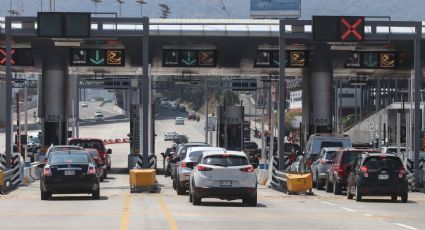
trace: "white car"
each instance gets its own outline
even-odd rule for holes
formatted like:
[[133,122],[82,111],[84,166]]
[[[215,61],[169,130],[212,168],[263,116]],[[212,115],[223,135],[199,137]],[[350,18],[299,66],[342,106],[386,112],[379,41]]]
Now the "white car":
[[175,137],[177,137],[178,133],[174,131],[167,131],[165,132],[164,133],[164,141],[173,140],[174,140]]
[[406,147],[400,147],[399,155],[397,155],[397,146],[389,146],[385,147],[382,147],[381,149],[381,153],[390,154],[395,154],[401,158],[401,160],[404,160],[404,157],[406,153]]
[[253,165],[250,165],[248,160],[244,152],[232,151],[205,151],[199,160],[197,165],[190,174],[189,195],[189,201],[193,203],[193,205],[200,205],[203,198],[217,198],[225,200],[229,200],[242,199],[243,203],[250,206],[257,206],[257,180]]
[[187,149],[185,157],[180,162],[176,164],[176,190],[178,195],[183,195],[189,188],[189,183],[190,175],[193,169],[204,152],[209,151],[219,151],[224,152],[225,150],[224,148],[218,147],[202,146],[204,147],[190,147]]
[[175,124],[178,125],[184,125],[184,118],[182,117],[176,117],[175,120]]

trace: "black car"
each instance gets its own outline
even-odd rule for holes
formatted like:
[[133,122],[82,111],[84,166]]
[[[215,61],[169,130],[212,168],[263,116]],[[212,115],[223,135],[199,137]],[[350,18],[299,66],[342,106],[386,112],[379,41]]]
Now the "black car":
[[100,193],[100,183],[99,176],[96,171],[96,166],[89,153],[81,150],[72,150],[68,151],[63,151],[50,154],[46,164],[40,164],[39,167],[44,169],[40,180],[41,200],[47,200],[54,194],[66,194],[85,193],[92,194],[93,199],[99,199]]
[[174,139],[173,141],[177,144],[188,143],[188,137],[185,135],[177,135]]
[[354,168],[349,167],[350,173],[348,179],[347,198],[350,199],[356,196],[356,201],[361,201],[362,196],[391,196],[392,201],[396,201],[398,196],[401,196],[401,200],[404,204],[408,199],[408,184],[405,169],[400,158],[392,154],[386,154],[377,153],[373,154],[361,154],[354,163]]

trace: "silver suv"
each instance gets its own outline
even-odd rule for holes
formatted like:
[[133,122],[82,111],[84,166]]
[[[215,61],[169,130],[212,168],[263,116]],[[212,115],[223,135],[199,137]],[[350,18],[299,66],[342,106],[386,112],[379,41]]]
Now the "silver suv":
[[329,170],[330,166],[331,165],[336,154],[336,151],[340,148],[322,148],[322,149],[317,160],[313,163],[312,168],[313,180],[316,184],[316,188],[319,190],[323,189],[326,179],[327,171]]
[[212,151],[225,151],[225,149],[220,147],[189,147],[186,152],[185,156],[180,162],[176,164],[176,190],[178,195],[183,195],[189,188],[189,184],[190,174],[201,156],[202,156],[203,152]]

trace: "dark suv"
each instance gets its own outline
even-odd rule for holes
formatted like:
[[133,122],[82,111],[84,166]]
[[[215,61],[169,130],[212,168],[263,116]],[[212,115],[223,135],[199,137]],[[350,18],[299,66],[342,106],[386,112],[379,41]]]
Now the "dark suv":
[[329,169],[328,174],[326,178],[326,192],[332,192],[336,195],[340,195],[343,189],[347,187],[347,180],[349,173],[347,168],[352,168],[355,161],[359,155],[365,152],[370,153],[379,153],[379,151],[372,149],[367,149],[345,148],[340,148],[336,153],[335,157]]
[[361,154],[356,160],[353,169],[349,168],[350,173],[348,179],[347,198],[351,199],[355,196],[357,201],[361,201],[362,196],[391,196],[392,201],[396,201],[398,196],[401,196],[401,202],[406,203],[408,199],[408,184],[406,176],[406,172],[401,160],[401,159],[393,154],[384,154]]

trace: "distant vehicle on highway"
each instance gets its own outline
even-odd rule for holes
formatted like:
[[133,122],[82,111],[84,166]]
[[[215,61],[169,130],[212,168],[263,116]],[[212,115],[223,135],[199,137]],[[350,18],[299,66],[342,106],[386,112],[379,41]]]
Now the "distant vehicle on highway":
[[70,150],[72,151],[57,152],[49,156],[46,164],[41,164],[37,167],[43,168],[40,180],[41,200],[47,200],[51,198],[52,194],[64,194],[87,193],[91,193],[93,199],[99,199],[100,195],[100,182],[98,174],[96,172],[96,166],[89,153],[82,150]]
[[[98,150],[102,163],[107,166],[107,170],[111,168],[111,164],[112,158],[111,159],[112,150],[110,149],[106,149],[104,143],[101,139],[93,138],[74,138],[69,140],[69,144],[71,145],[75,145],[80,146],[84,148],[93,148],[97,150]],[[105,175],[104,178],[107,178],[107,171],[105,171]]]
[[187,119],[190,120],[196,120],[196,112],[192,111],[191,110],[188,114],[188,115]]
[[195,205],[201,205],[202,199],[205,198],[217,198],[225,200],[229,200],[242,199],[243,203],[250,206],[257,206],[257,180],[253,165],[250,165],[244,152],[228,151],[214,152],[204,152],[198,164],[191,173],[189,186],[189,201]]
[[178,134],[177,132],[173,131],[168,131],[164,132],[164,141],[174,140],[174,139]]
[[104,115],[100,112],[95,112],[95,116],[94,117],[96,122],[104,122]]
[[175,120],[175,124],[178,125],[184,125],[184,118],[182,117],[176,117]]
[[408,182],[406,176],[406,171],[400,158],[392,154],[385,154],[381,153],[369,154],[366,153],[359,156],[353,165],[348,170],[350,173],[348,177],[347,198],[351,199],[355,196],[356,201],[361,201],[363,196],[391,196],[391,201],[396,201],[398,196],[400,196],[403,203],[408,202]]
[[216,131],[217,123],[217,118],[215,117],[210,116],[209,115],[207,124],[208,126],[208,130]]
[[187,149],[187,153],[185,158],[181,160],[177,165],[176,163],[176,190],[178,195],[183,195],[189,188],[189,184],[190,174],[193,169],[196,165],[199,159],[205,151],[220,151],[224,153],[225,149],[220,147],[214,147],[204,146],[202,147],[190,147]]
[[88,106],[88,104],[86,103],[82,103],[81,107],[83,108],[87,108]]
[[185,135],[180,135],[180,134],[176,136],[175,137],[173,141],[177,144],[186,143],[188,143],[189,138]]

